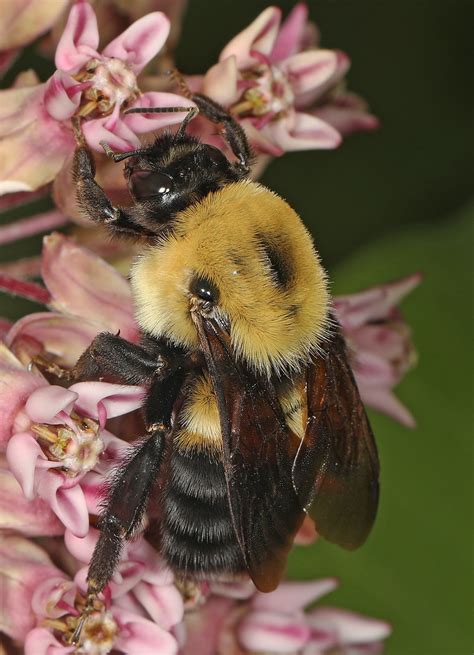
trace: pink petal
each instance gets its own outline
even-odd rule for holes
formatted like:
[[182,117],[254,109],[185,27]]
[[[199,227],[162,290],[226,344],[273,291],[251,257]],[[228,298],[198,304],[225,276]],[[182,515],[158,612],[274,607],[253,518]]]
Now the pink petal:
[[44,96],[43,100],[45,108],[49,115],[57,121],[64,121],[70,119],[74,114],[79,106],[81,98],[81,91],[73,92],[79,86],[75,79],[66,73],[58,70],[53,75],[45,84]]
[[394,281],[367,289],[360,292],[343,296],[338,296],[332,301],[338,319],[345,329],[352,329],[370,321],[386,318],[390,311],[394,307],[421,282],[423,276],[419,273],[414,273]]
[[104,475],[107,475],[111,467],[115,466],[123,460],[128,451],[129,443],[118,438],[107,430],[103,429],[101,431],[101,437],[105,445],[105,448],[100,459],[97,463],[94,470],[95,470]]
[[42,582],[36,589],[33,595],[31,604],[34,612],[39,617],[57,618],[71,612],[75,612],[74,606],[77,592],[77,588],[73,581],[66,579],[64,575],[60,576],[54,576]]
[[72,555],[81,562],[85,563],[89,562],[98,539],[99,534],[99,530],[89,527],[87,534],[81,537],[72,532],[68,529],[65,530],[64,537],[65,546]]
[[[0,92],[0,136],[4,137],[0,142],[0,195],[14,191],[35,190],[51,181],[63,165],[67,157],[74,149],[74,139],[71,129],[51,117],[42,104],[44,86]],[[43,138],[46,133],[48,138]]]
[[87,1],[79,0],[72,7],[64,30],[56,49],[55,60],[56,68],[63,71],[76,72],[90,59],[98,57],[97,48],[99,44],[99,35],[96,17],[92,8]]
[[44,379],[27,371],[14,356],[13,354],[9,352],[5,345],[0,344],[0,444],[6,443],[11,436],[14,428],[14,424],[18,414],[23,408],[25,403],[32,392],[46,384]]
[[327,93],[332,92],[340,86],[346,73],[350,69],[351,62],[347,54],[339,50],[332,51],[336,58],[336,65],[332,75],[327,78],[325,82],[303,93],[299,94],[295,102],[297,109],[303,109],[314,106],[319,101],[323,102]]
[[89,146],[93,149],[99,152],[104,152],[100,142],[104,141],[114,150],[124,152],[137,148],[140,144],[138,137],[134,133],[122,119],[119,115],[119,105],[116,105],[116,111],[114,115],[104,117],[86,121],[82,125],[82,130],[85,138]]
[[49,0],[45,2],[39,1],[23,0],[19,2],[2,2],[2,18],[0,26],[0,49],[5,50],[16,47],[21,47],[29,43],[52,27],[67,4],[69,0]]
[[38,85],[33,87],[4,89],[0,91],[0,137],[6,137],[12,133],[18,131],[34,122],[36,118],[35,111],[41,103],[44,91],[44,85]]
[[406,427],[411,428],[416,428],[416,421],[411,413],[398,399],[391,390],[378,388],[366,385],[360,383],[356,373],[356,377],[361,397],[364,403],[376,410],[391,417]]
[[319,49],[299,53],[292,56],[279,64],[279,66],[289,78],[294,94],[298,96],[323,86],[334,73],[337,66],[337,56],[335,51]]
[[107,419],[126,414],[138,408],[143,404],[144,394],[144,390],[140,387],[136,386],[124,385],[102,382],[82,382],[74,384],[70,387],[70,391],[77,393],[78,397],[76,404],[76,409],[81,413],[95,419]]
[[57,415],[63,412],[70,414],[75,402],[79,396],[77,392],[55,385],[49,385],[38,389],[33,392],[28,399],[25,406],[26,411],[32,421],[40,423],[60,424],[64,422],[63,418]]
[[409,343],[410,331],[408,326],[404,322],[389,323],[383,324],[366,324],[354,330],[348,338],[357,345],[357,350],[364,351],[369,351],[390,361],[395,368],[403,372],[408,368]]
[[120,332],[125,339],[134,339],[137,331],[133,315],[131,293],[127,281],[111,266],[88,250],[79,246],[72,240],[55,232],[44,239],[42,276],[53,297],[52,305],[61,311],[88,319],[92,316],[111,332]]
[[341,609],[324,607],[315,609],[307,615],[308,623],[314,628],[324,630],[331,630],[337,637],[338,644],[342,645],[351,644],[360,644],[382,640],[389,636],[391,632],[391,627],[387,622],[367,617]]
[[257,50],[261,54],[269,56],[274,46],[278,33],[281,17],[281,10],[276,7],[268,7],[245,29],[230,41],[220,54],[219,61],[223,60],[230,56],[235,55],[239,70],[247,68],[255,64],[255,59],[250,53]]
[[153,621],[166,630],[169,630],[183,619],[184,609],[183,600],[181,594],[174,585],[157,586],[144,582],[139,582],[133,589],[133,594],[136,598],[146,610]]
[[161,12],[154,12],[142,17],[125,30],[122,34],[112,41],[103,51],[102,56],[118,58],[130,65],[134,72],[138,74],[151,59],[160,51],[168,36],[170,28],[170,23],[168,18]]
[[230,583],[232,582],[211,582],[210,587],[211,593],[228,598],[240,600],[245,600],[251,597],[255,594],[255,586],[250,580],[248,581]]
[[[224,634],[226,623],[235,606],[235,602],[228,598],[216,597],[211,596],[197,611],[186,612],[185,617],[186,634],[180,651],[181,655],[215,655],[219,653],[227,655],[243,655],[240,651],[234,650],[225,641],[228,634]],[[235,639],[233,630],[228,629],[232,643]]]
[[239,98],[241,92],[238,88],[238,74],[237,61],[235,56],[230,56],[218,63],[209,69],[203,79],[202,84],[202,93],[209,96],[218,103],[226,107],[235,103]]
[[63,526],[44,501],[38,498],[31,500],[26,499],[19,484],[11,472],[0,467],[0,524],[3,530],[9,531],[13,530],[23,535],[32,537],[61,535],[64,531]]
[[0,197],[0,213],[16,207],[20,207],[28,204],[38,199],[44,198],[49,195],[49,190],[45,187],[34,192],[26,193],[28,192],[23,192],[12,194],[6,197]]
[[0,227],[0,245],[15,241],[50,230],[57,227],[61,227],[68,222],[68,218],[58,211],[54,210],[30,216],[24,219],[20,219],[14,220]]
[[[144,133],[160,129],[164,127],[182,122],[186,116],[186,112],[171,112],[173,113],[151,114],[128,114],[122,117],[122,123],[134,133]],[[195,103],[184,97],[176,94],[155,92],[146,92],[131,106],[136,107],[194,107]]]
[[2,601],[0,605],[0,630],[16,640],[24,641],[26,634],[35,626],[36,618],[31,608],[32,597],[39,584],[53,575],[57,576],[59,572],[54,566],[44,550],[30,540],[17,535],[4,535],[0,538],[0,587],[2,594]]
[[332,149],[340,145],[342,139],[338,132],[328,124],[315,117],[308,114],[300,113],[294,113],[268,124],[263,130],[264,134],[283,150],[288,151],[315,149]]
[[37,488],[36,470],[39,461],[47,464],[47,459],[36,440],[31,433],[17,433],[10,439],[7,446],[6,455],[10,469],[20,485],[24,495],[28,500],[32,500],[36,496]]
[[29,632],[26,638],[24,646],[24,655],[64,655],[72,653],[76,650],[76,646],[65,646],[58,641],[47,628],[35,628]]
[[306,4],[301,2],[295,5],[281,26],[277,37],[270,55],[271,62],[278,62],[285,59],[301,50],[301,46],[308,17],[308,8]]
[[339,133],[345,136],[362,131],[372,131],[378,129],[380,125],[379,119],[375,116],[366,112],[365,110],[341,107],[334,103],[330,103],[310,112],[314,115],[333,126]]
[[306,582],[283,582],[274,592],[266,593],[257,592],[252,600],[252,607],[257,610],[281,612],[293,612],[304,609],[307,605],[318,600],[323,596],[337,588],[338,582],[334,577],[325,579]]
[[165,565],[159,554],[145,539],[141,538],[136,541],[132,541],[128,543],[124,551],[124,555],[131,561],[137,562],[143,564],[144,568],[143,576],[143,580],[153,585],[162,586],[168,586],[172,584],[174,579],[173,573]]
[[365,387],[370,386],[377,388],[383,388],[385,389],[393,387],[399,380],[398,374],[396,376],[395,370],[391,363],[384,357],[368,351],[357,351],[353,366],[358,382],[363,383]]
[[[98,515],[102,510],[102,503],[104,500],[105,495],[104,484],[104,476],[93,470],[87,473],[81,480],[81,487],[83,491],[87,507],[88,513]],[[105,431],[101,431],[101,435],[102,437]],[[97,464],[95,468],[99,468]]]
[[309,639],[310,631],[303,618],[298,619],[289,615],[262,611],[252,611],[242,619],[237,629],[238,640],[244,648],[250,651],[280,653],[286,653],[291,654],[302,649]]
[[40,312],[25,316],[14,324],[5,337],[5,342],[24,364],[28,364],[32,357],[31,346],[36,343],[37,347],[34,353],[45,352],[54,356],[54,360],[66,367],[72,367],[102,327],[84,320],[78,321],[77,319],[53,312]]
[[140,653],[140,655],[176,655],[178,651],[178,646],[176,641],[172,635],[155,624],[150,621],[119,608],[112,607],[113,616],[120,626],[120,631],[115,646],[118,650],[122,650],[126,653]]
[[256,152],[273,157],[278,157],[283,155],[284,151],[280,146],[276,144],[273,135],[272,129],[267,126],[262,129],[257,129],[252,123],[252,118],[244,118],[239,121],[245,131],[248,138]]
[[89,527],[89,516],[83,492],[79,484],[75,484],[75,486],[66,487],[63,475],[52,472],[45,472],[39,480],[38,487],[38,495],[44,499],[48,503],[63,525],[77,536],[82,537],[87,534]]

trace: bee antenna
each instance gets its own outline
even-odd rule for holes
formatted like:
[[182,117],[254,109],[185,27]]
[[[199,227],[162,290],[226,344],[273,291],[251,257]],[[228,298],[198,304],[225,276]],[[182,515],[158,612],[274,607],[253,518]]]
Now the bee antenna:
[[126,110],[123,114],[130,114],[135,113],[144,114],[163,113],[186,112],[187,113],[178,130],[175,136],[176,140],[183,135],[189,122],[199,113],[199,108],[195,106],[190,107],[176,106],[174,107],[132,107]]
[[138,155],[142,152],[140,148],[135,150],[124,152],[115,152],[104,140],[99,142],[108,158],[112,159],[116,163],[121,161],[132,156]]
[[187,84],[184,77],[177,68],[173,68],[169,70],[169,74],[171,78],[176,84],[179,87],[181,94],[190,100],[193,100],[193,94],[191,90]]

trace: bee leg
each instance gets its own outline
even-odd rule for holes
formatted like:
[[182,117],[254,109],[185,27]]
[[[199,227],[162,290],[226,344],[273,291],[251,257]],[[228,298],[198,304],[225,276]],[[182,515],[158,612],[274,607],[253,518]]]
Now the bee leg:
[[93,553],[87,577],[86,605],[72,637],[72,643],[79,644],[80,634],[89,614],[93,608],[95,599],[103,590],[112,577],[118,564],[125,540],[131,538],[140,527],[149,496],[158,472],[165,443],[166,430],[162,427],[152,432],[147,440],[133,449],[126,462],[116,473],[110,490],[106,507],[100,519],[100,535]]
[[158,474],[167,438],[170,433],[172,412],[183,381],[183,373],[179,371],[166,380],[156,380],[151,387],[145,405],[145,410],[149,434],[148,438],[133,448],[123,464],[116,472],[109,491],[107,503],[100,519],[100,535],[93,553],[87,577],[87,586],[86,604],[82,615],[79,619],[71,641],[75,644],[80,643],[80,634],[86,621],[94,606],[94,601],[98,594],[102,592],[116,570],[125,541],[133,537],[140,530],[150,494]]
[[70,373],[71,380],[86,380],[97,379],[102,376],[107,375],[119,378],[121,382],[129,384],[141,384],[149,382],[158,377],[163,378],[168,376],[180,363],[181,357],[156,339],[147,343],[147,348],[130,342],[114,334],[103,332],[96,336],[90,345],[83,353]]
[[252,154],[246,135],[243,129],[233,116],[226,111],[223,107],[205,95],[199,94],[193,94],[192,99],[198,107],[200,112],[213,122],[222,124],[224,128],[224,136],[232,151],[239,161],[239,169],[244,176],[249,172]]
[[73,160],[72,173],[76,188],[77,199],[81,209],[90,219],[96,222],[105,224],[112,232],[125,233],[138,236],[150,234],[147,230],[135,222],[131,212],[122,208],[114,207],[102,188],[95,182],[95,166],[91,152],[87,146],[81,145],[76,148]]

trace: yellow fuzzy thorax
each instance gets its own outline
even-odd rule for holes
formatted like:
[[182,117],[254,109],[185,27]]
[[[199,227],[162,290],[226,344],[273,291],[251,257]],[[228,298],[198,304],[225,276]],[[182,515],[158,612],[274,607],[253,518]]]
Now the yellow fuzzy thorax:
[[[222,438],[218,405],[212,382],[208,373],[204,373],[192,380],[187,397],[180,414],[179,423],[175,437],[176,447],[181,450],[206,449],[210,455],[214,452],[222,451]],[[299,438],[303,439],[307,422],[306,399],[303,377],[299,377],[290,384],[278,385],[277,392],[288,428]]]
[[[215,312],[230,324],[231,341],[236,357],[244,359],[251,367],[267,374],[298,369],[311,353],[318,348],[326,328],[329,299],[325,274],[308,233],[297,215],[283,199],[262,186],[247,180],[226,186],[180,213],[172,233],[159,243],[148,248],[138,259],[132,268],[131,277],[138,322],[144,331],[156,337],[164,337],[181,346],[192,348],[199,347],[198,335],[190,313],[190,283],[197,276],[208,278],[220,291]],[[276,280],[267,252],[276,252],[283,262],[287,280]]]

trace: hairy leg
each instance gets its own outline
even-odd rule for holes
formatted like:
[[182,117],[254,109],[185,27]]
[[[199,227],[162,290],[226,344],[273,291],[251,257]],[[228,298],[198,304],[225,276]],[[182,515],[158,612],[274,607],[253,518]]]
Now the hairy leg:
[[224,136],[234,154],[239,160],[241,170],[243,174],[249,173],[252,154],[247,138],[243,129],[233,116],[217,103],[205,95],[199,94],[193,94],[192,99],[198,107],[201,114],[205,115],[211,122],[223,124],[224,130]]
[[103,332],[96,336],[90,345],[82,354],[73,369],[65,369],[41,356],[34,357],[33,362],[42,370],[68,382],[96,380],[104,376],[112,376],[127,384],[139,384],[150,383],[153,379],[167,377],[182,364],[183,356],[180,350],[172,350],[160,341],[153,339],[147,339],[145,345],[134,344],[114,334]]
[[127,209],[114,207],[102,188],[95,182],[95,166],[92,154],[88,147],[80,144],[76,149],[73,161],[72,173],[76,188],[77,199],[81,208],[87,216],[96,222],[105,224],[113,232],[139,236],[152,234],[135,222],[133,206]]
[[117,470],[110,488],[106,505],[100,519],[100,535],[92,556],[87,578],[88,587],[84,611],[78,622],[72,638],[72,643],[79,643],[82,629],[89,614],[93,611],[95,598],[104,589],[116,570],[125,541],[134,536],[140,529],[145,511],[160,467],[167,439],[171,433],[171,420],[173,409],[184,379],[184,373],[180,370],[164,380],[156,380],[151,386],[145,405],[146,422],[149,436],[137,445],[133,446],[129,455]]

